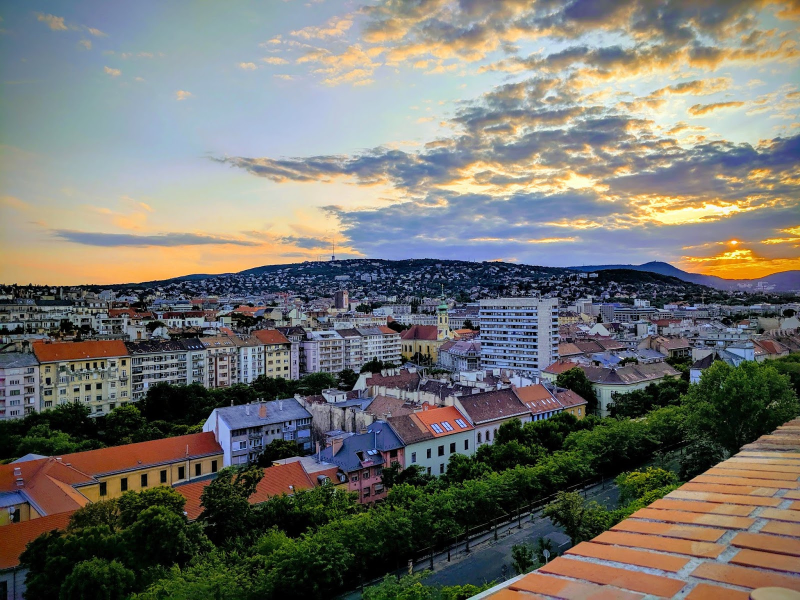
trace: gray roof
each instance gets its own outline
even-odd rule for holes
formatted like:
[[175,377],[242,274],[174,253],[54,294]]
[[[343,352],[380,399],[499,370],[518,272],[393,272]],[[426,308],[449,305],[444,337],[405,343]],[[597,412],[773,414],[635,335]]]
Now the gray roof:
[[[215,409],[222,420],[232,429],[238,429],[280,423],[292,420],[311,418],[312,415],[293,398],[228,407]],[[262,406],[266,407],[266,415],[263,419],[260,415]]]
[[15,352],[10,352],[6,353],[0,353],[0,368],[20,368],[37,366],[39,363],[34,354]]
[[383,464],[383,459],[380,451],[387,451],[402,448],[404,444],[389,425],[382,421],[376,421],[371,425],[366,433],[353,435],[344,439],[342,445],[334,456],[332,447],[328,447],[321,451],[320,456],[322,461],[334,464],[347,473],[355,471],[372,466],[379,466]]

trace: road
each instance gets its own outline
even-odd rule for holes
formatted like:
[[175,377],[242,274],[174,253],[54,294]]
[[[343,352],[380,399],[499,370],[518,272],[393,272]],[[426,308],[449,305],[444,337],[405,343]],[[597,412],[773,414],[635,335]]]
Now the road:
[[[445,585],[468,584],[480,585],[490,582],[498,583],[503,580],[515,576],[512,566],[511,549],[513,545],[524,543],[535,543],[539,537],[546,537],[552,540],[554,548],[565,550],[569,547],[569,538],[555,525],[548,519],[536,515],[532,522],[530,517],[522,518],[522,529],[518,529],[516,523],[499,528],[499,538],[496,542],[492,533],[485,534],[481,539],[471,543],[471,553],[465,553],[462,545],[458,554],[453,554],[449,563],[445,554],[434,557],[434,570],[423,582],[429,585]],[[608,508],[616,508],[618,503],[618,488],[610,481],[603,486],[599,485],[587,489],[587,499],[594,500]],[[358,592],[352,592],[339,597],[343,600],[358,600],[362,595]],[[414,570],[420,571],[431,568],[427,561],[417,565]],[[503,570],[504,564],[506,568],[505,574]]]

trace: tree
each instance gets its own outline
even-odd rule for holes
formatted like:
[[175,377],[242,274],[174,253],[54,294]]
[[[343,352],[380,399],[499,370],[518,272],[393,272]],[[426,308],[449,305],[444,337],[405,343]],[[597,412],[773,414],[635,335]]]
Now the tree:
[[573,546],[582,541],[586,541],[605,531],[610,525],[610,515],[604,508],[595,502],[586,502],[578,492],[562,492],[558,493],[556,500],[544,508],[544,515],[549,518],[557,525],[561,526],[569,537]]
[[372,312],[372,308],[369,304],[362,303],[356,306],[356,312],[368,314]]
[[642,471],[627,472],[619,475],[615,481],[620,491],[619,502],[622,505],[642,497],[647,493],[666,486],[674,485],[678,483],[678,478],[673,472],[658,468],[649,467]]
[[338,382],[337,378],[333,374],[320,372],[307,375],[299,380],[297,387],[297,392],[306,395],[319,395],[325,389],[337,388]]
[[735,368],[722,361],[717,361],[703,373],[698,384],[691,386],[683,401],[687,411],[687,425],[693,438],[712,440],[722,446],[729,455],[737,452],[743,445],[751,442],[797,416],[800,411],[797,397],[787,377],[782,375],[770,364],[745,361]]
[[152,435],[153,433],[147,426],[146,421],[136,406],[129,404],[128,405],[117,407],[110,412],[104,419],[103,426],[106,439],[115,444],[125,444],[153,439]]
[[469,319],[465,319],[463,323],[463,328],[473,330],[473,331],[477,329],[474,325],[472,321]]
[[527,543],[513,545],[511,549],[512,557],[512,567],[517,575],[521,575],[530,572],[539,566],[535,556],[534,545]]
[[21,456],[30,453],[53,456],[58,456],[102,446],[102,444],[85,441],[78,441],[68,434],[61,431],[51,430],[49,425],[45,423],[31,427],[26,436],[21,439],[16,449],[16,455]]
[[383,362],[376,358],[372,358],[371,360],[365,363],[362,367],[360,372],[363,373],[367,372],[374,373],[380,373],[383,369],[387,368],[387,365],[383,363]]
[[201,503],[203,510],[197,520],[205,525],[205,532],[214,544],[219,545],[237,537],[244,537],[251,532],[252,513],[249,501],[264,473],[263,469],[254,467],[238,470],[232,466],[221,470],[216,478],[201,492]]
[[264,468],[271,467],[276,460],[299,456],[299,448],[296,442],[289,440],[276,439],[264,446],[262,454],[258,457],[257,466]]
[[598,403],[596,395],[588,378],[583,370],[579,367],[574,367],[558,375],[556,381],[556,385],[560,387],[566,388],[576,393],[587,401],[587,413],[592,414],[596,412]]
[[353,389],[359,378],[359,374],[355,373],[352,369],[345,369],[338,373],[338,385],[339,389],[348,391]]
[[127,597],[133,587],[135,579],[135,573],[118,561],[99,558],[93,558],[77,564],[65,579],[59,595],[59,600],[122,600]]
[[395,320],[393,320],[388,322],[387,326],[394,331],[400,333],[410,328],[410,325],[405,325]]

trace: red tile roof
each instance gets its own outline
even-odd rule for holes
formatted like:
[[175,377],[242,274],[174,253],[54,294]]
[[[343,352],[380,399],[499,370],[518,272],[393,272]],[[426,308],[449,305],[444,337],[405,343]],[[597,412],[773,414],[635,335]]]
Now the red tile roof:
[[392,329],[387,326],[378,326],[378,328],[383,334],[392,335],[400,333]]
[[800,418],[740,449],[739,453],[591,540],[577,545],[535,572],[512,580],[488,592],[488,597],[494,600],[532,600],[543,596],[562,598],[641,598],[641,593],[668,598],[746,600],[754,588],[779,587],[800,591]]
[[19,566],[19,557],[23,552],[28,544],[42,534],[53,530],[64,529],[69,522],[72,512],[56,514],[18,523],[10,524],[0,529],[2,533],[2,543],[0,543],[0,571],[13,568]]
[[[420,411],[410,416],[412,419],[417,420],[435,437],[442,437],[474,429],[467,419],[459,410],[452,406],[447,406]],[[451,431],[441,424],[446,422],[454,429]],[[463,427],[457,424],[456,419],[460,420],[466,425]],[[440,431],[436,431],[432,425],[437,425]]]
[[173,462],[186,457],[195,457],[222,454],[223,450],[215,440],[213,431],[192,434],[76,453],[61,456],[62,461],[89,475],[101,475],[101,474],[141,468],[145,466]]
[[401,339],[406,340],[414,340],[435,341],[438,337],[438,330],[437,326],[431,325],[413,325],[410,329],[406,330],[401,333]]
[[253,335],[261,342],[266,345],[285,344],[290,344],[290,342],[280,331],[269,329],[262,329],[254,332]]
[[52,362],[116,357],[127,356],[128,352],[123,342],[118,340],[102,341],[62,342],[51,343],[47,342],[35,342],[32,350],[40,362]]
[[577,363],[566,361],[559,360],[545,368],[544,372],[557,375],[579,366]]
[[[283,494],[292,494],[291,485],[295,491],[314,488],[314,484],[299,461],[274,466],[264,469],[264,476],[258,485],[255,492],[249,499],[250,504],[258,504],[266,501],[271,497]],[[202,491],[213,481],[208,479],[177,486],[174,489],[186,498],[185,510],[189,520],[196,520],[202,512],[201,499]],[[334,476],[337,469],[333,469]]]

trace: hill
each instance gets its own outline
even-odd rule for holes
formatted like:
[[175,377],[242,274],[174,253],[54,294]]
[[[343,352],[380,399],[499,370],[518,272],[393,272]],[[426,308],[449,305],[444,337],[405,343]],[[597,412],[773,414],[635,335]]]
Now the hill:
[[620,264],[580,266],[569,267],[570,270],[588,272],[595,272],[620,269],[656,273],[677,278],[684,281],[712,287],[716,289],[734,291],[739,290],[754,291],[760,287],[766,291],[783,292],[800,291],[800,271],[795,270],[776,273],[759,279],[726,279],[714,276],[688,272],[679,269],[668,263],[654,261],[639,265],[624,265]]

